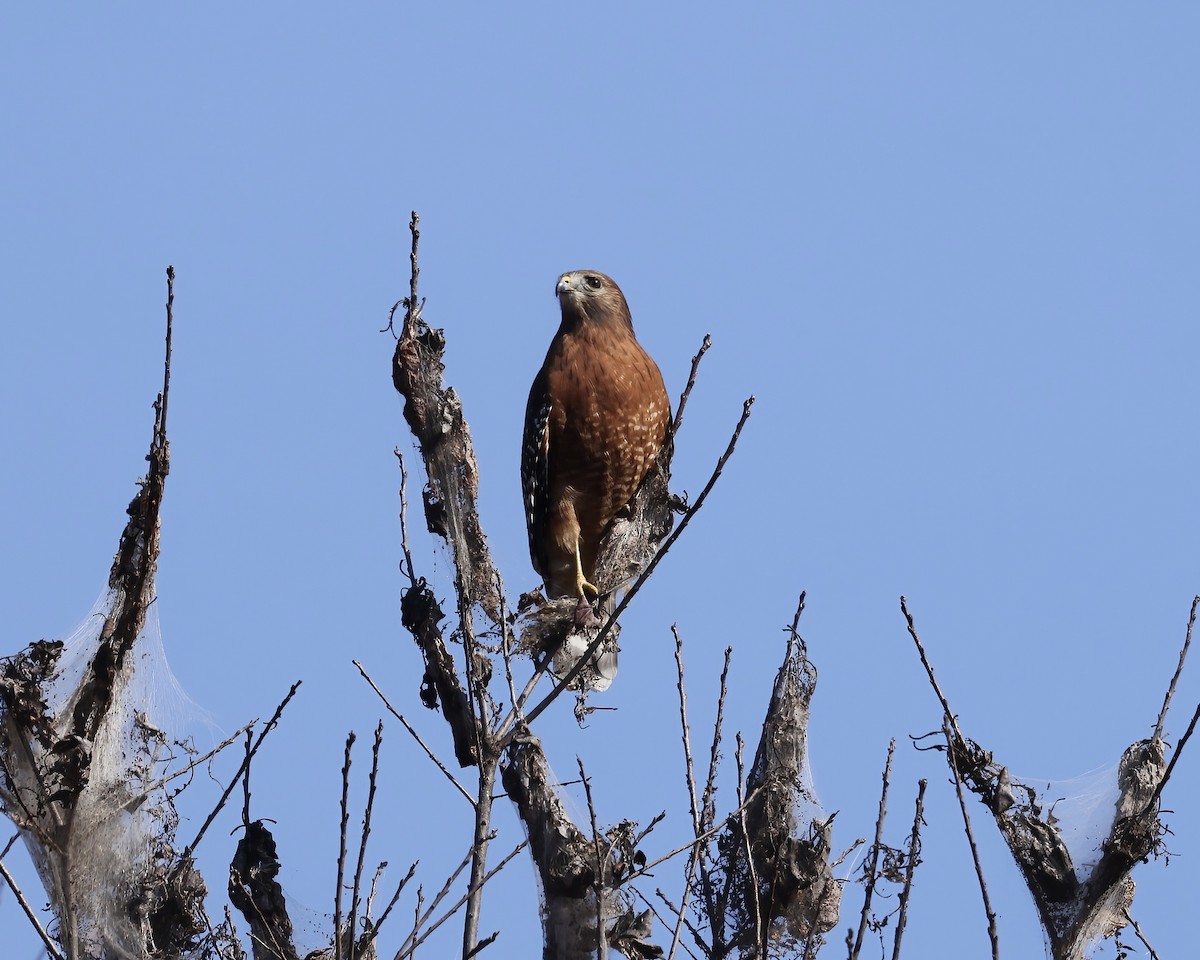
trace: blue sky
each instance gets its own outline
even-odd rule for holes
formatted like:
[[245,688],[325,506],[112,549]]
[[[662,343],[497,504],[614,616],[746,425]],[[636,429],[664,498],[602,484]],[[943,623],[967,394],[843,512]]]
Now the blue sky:
[[[941,719],[898,613],[904,593],[963,727],[1021,775],[1064,778],[1111,763],[1152,729],[1200,579],[1195,440],[1200,139],[1196,8],[1186,5],[763,4],[734,13],[728,5],[491,6],[261,4],[246,7],[32,6],[2,14],[0,66],[5,106],[1,351],[8,651],[72,630],[100,592],[148,442],[162,349],[164,267],[178,270],[171,442],[158,601],[164,644],[178,679],[220,732],[269,713],[296,678],[305,686],[255,767],[255,815],[276,818],[287,893],[316,913],[333,901],[341,740],[354,728],[365,743],[382,710],[349,661],[358,657],[436,746],[449,753],[443,726],[418,706],[419,656],[399,625],[397,445],[411,449],[390,380],[386,310],[407,291],[408,211],[423,216],[422,283],[428,321],[448,331],[448,378],[462,396],[481,462],[484,522],[511,595],[532,587],[516,474],[525,393],[558,321],[552,285],[561,270],[592,266],[615,276],[629,299],[638,333],[677,396],[702,335],[714,336],[676,454],[675,483],[697,492],[751,392],[758,399],[737,453],[706,508],[627,615],[619,679],[582,732],[563,703],[539,725],[561,777],[571,779],[578,754],[596,777],[601,820],[672,815],[656,836],[670,850],[686,823],[674,705],[671,624],[685,636],[696,724],[707,724],[723,647],[735,646],[729,725],[754,739],[799,590],[809,591],[802,630],[820,674],[811,731],[814,774],[843,846],[871,832],[887,739],[897,737],[892,839],[907,833],[916,779],[929,777],[927,848],[910,915],[908,956],[987,955],[985,926],[951,788],[939,758],[906,745]],[[421,879],[434,890],[468,845],[467,810],[395,723],[388,724],[373,859],[422,860]],[[1199,765],[1186,755],[1166,793],[1172,858],[1138,868],[1135,915],[1162,956],[1185,955],[1200,852]],[[1006,955],[1035,956],[1041,939],[1031,902],[978,804],[973,806]],[[508,868],[483,921],[516,956],[536,942],[532,879],[524,863]],[[210,885],[222,888],[234,817],[205,842]],[[1167,728],[1173,744],[1200,696],[1192,663]],[[6,894],[0,926],[32,958],[39,948]],[[448,592],[448,563],[420,545],[424,572]],[[505,810],[497,850],[521,838]],[[857,914],[858,888],[847,889],[843,926]]]

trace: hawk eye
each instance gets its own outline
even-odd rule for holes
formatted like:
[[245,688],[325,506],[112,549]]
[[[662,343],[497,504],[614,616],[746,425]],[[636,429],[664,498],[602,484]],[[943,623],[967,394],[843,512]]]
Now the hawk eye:
[[599,277],[592,275],[588,275],[585,279],[585,281],[590,288],[595,289],[600,289],[602,286],[602,282]]

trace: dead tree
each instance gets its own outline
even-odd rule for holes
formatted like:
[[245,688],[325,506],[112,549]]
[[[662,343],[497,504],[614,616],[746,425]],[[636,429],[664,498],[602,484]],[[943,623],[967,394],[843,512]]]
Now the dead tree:
[[61,661],[65,649],[61,641],[40,641],[0,663],[0,806],[20,830],[54,911],[54,926],[48,931],[29,913],[51,957],[78,960],[85,958],[179,956],[208,949],[212,956],[232,955],[235,944],[227,924],[212,925],[204,911],[206,884],[191,860],[195,842],[180,850],[174,840],[178,821],[168,784],[174,769],[186,764],[188,745],[170,740],[126,695],[139,670],[136,656],[154,591],[159,546],[160,510],[170,463],[166,428],[169,397],[174,270],[168,267],[167,327],[163,387],[157,398],[148,469],[127,509],[128,518],[108,578],[108,593],[93,620],[94,627],[71,653],[86,658],[76,677]]
[[[402,570],[407,579],[400,617],[425,659],[418,698],[446,719],[458,768],[475,772],[475,791],[465,788],[359,664],[364,678],[472,808],[471,843],[460,865],[427,903],[419,891],[411,929],[393,956],[405,960],[461,910],[463,960],[479,955],[502,935],[479,931],[486,883],[527,846],[542,883],[543,957],[564,960],[607,956],[612,949],[629,958],[675,957],[680,950],[712,960],[816,956],[837,923],[843,890],[831,844],[833,816],[819,807],[808,772],[808,717],[818,675],[797,629],[805,598],[802,593],[751,763],[736,734],[737,805],[718,818],[716,800],[731,649],[726,650],[703,785],[693,758],[681,636],[675,631],[680,717],[692,835],[684,845],[652,857],[647,841],[664,813],[642,829],[630,818],[601,825],[583,762],[578,767],[588,800],[588,822],[577,823],[567,814],[535,725],[569,691],[580,719],[592,711],[588,696],[611,680],[601,665],[618,641],[620,617],[705,502],[737,443],[754,399],[750,397],[706,485],[690,505],[671,494],[670,456],[664,456],[602,546],[597,578],[602,591],[591,622],[580,623],[574,602],[523,596],[513,611],[492,560],[476,505],[478,469],[460,399],[443,382],[445,335],[425,322],[418,292],[418,217],[413,213],[410,288],[393,356],[392,375],[427,475],[422,494],[426,527],[448,545],[454,569],[454,611],[448,616],[414,563],[406,525],[407,475],[401,458]],[[244,953],[229,914],[215,925],[205,913],[206,884],[193,863],[196,847],[240,784],[242,835],[227,878],[230,903],[244,916],[254,960],[298,960],[287,905],[277,881],[280,853],[263,820],[251,817],[251,761],[299,687],[295,683],[266,725],[250,724],[202,758],[139,711],[134,691],[158,558],[159,515],[169,464],[167,432],[174,271],[168,268],[166,358],[146,473],[130,506],[103,603],[81,643],[41,641],[0,662],[0,804],[29,848],[55,915],[46,930],[1,862],[0,868],[54,960],[242,960]],[[1161,794],[1200,716],[1200,707],[1167,762],[1164,721],[1193,633],[1197,596],[1180,657],[1152,737],[1133,743],[1121,760],[1112,822],[1092,864],[1074,864],[1045,799],[961,732],[901,598],[908,628],[943,710],[943,749],[954,776],[988,919],[994,957],[999,938],[962,791],[974,792],[992,814],[1036,900],[1056,960],[1077,960],[1091,941],[1131,924],[1132,868],[1158,852],[1165,828],[1159,818]],[[381,759],[382,723],[376,730],[357,850],[347,829],[354,734],[347,736],[342,768],[341,830],[332,925],[327,946],[305,960],[376,960],[380,931],[415,872],[413,865],[380,911],[374,908],[383,865],[368,879],[366,855]],[[878,932],[896,916],[892,958],[898,960],[920,846],[925,780],[919,783],[912,829],[902,847],[883,842],[893,744],[884,771],[874,842],[867,849],[860,923],[845,939],[851,960],[859,960],[867,930]],[[170,782],[245,735],[244,759],[194,838],[180,847]],[[494,799],[502,785],[529,837],[490,867]],[[676,857],[682,876],[678,894],[640,889],[654,868]],[[678,405],[670,439],[674,442],[709,339],[705,337]],[[881,917],[872,912],[876,890],[889,882],[901,892],[895,910]]]
[[1179,663],[1164,700],[1152,738],[1135,742],[1124,751],[1117,772],[1118,796],[1106,834],[1098,846],[1094,863],[1075,863],[1053,815],[1052,805],[1029,784],[1021,783],[984,747],[963,735],[951,706],[940,687],[903,596],[901,608],[931,685],[943,709],[943,750],[956,783],[983,897],[994,957],[999,957],[997,928],[962,794],[963,786],[975,794],[990,812],[1033,897],[1055,960],[1082,960],[1087,949],[1098,939],[1113,936],[1128,924],[1135,886],[1130,874],[1135,865],[1159,854],[1166,829],[1159,817],[1161,794],[1200,714],[1200,706],[1167,765],[1163,732],[1167,711],[1189,647],[1200,597],[1194,599]]
[[[447,644],[443,614],[424,579],[417,575],[404,530],[405,573],[410,581],[402,601],[402,620],[422,652],[426,667],[419,696],[427,706],[439,706],[451,730],[457,763],[478,768],[471,891],[464,931],[463,957],[472,956],[495,937],[479,940],[476,882],[485,869],[496,770],[530,837],[530,853],[542,879],[544,957],[562,959],[604,956],[609,946],[630,957],[659,957],[663,949],[649,941],[651,911],[636,909],[631,891],[646,856],[629,821],[607,831],[571,821],[557,795],[549,764],[532,724],[566,690],[577,691],[577,716],[587,715],[587,692],[608,685],[597,656],[617,643],[619,617],[703,503],[733,451],[754,399],[748,400],[726,450],[695,503],[688,506],[670,495],[670,457],[665,455],[640,488],[628,516],[616,523],[602,544],[598,572],[602,595],[594,622],[582,627],[572,614],[577,602],[522,598],[516,615],[506,615],[501,581],[491,562],[475,503],[478,472],[460,399],[442,383],[445,334],[425,321],[417,287],[419,220],[413,213],[410,293],[392,309],[404,311],[393,357],[393,383],[405,400],[404,416],[417,443],[428,479],[422,491],[426,527],[448,544],[455,569],[456,618]],[[689,852],[684,900],[697,898],[712,936],[704,949],[708,956],[766,957],[768,941],[813,943],[836,923],[840,889],[829,866],[829,823],[800,822],[795,808],[805,785],[807,711],[816,676],[800,644],[790,642],[746,787],[750,797],[718,824],[712,804],[715,755],[702,813],[692,792],[695,840],[680,852]],[[707,336],[694,361],[670,436],[674,443],[700,360],[710,344]],[[518,660],[529,660],[532,673],[520,689],[513,678]],[[532,694],[547,673],[554,686],[535,704]],[[508,694],[492,694],[502,672]],[[683,514],[672,533],[673,510]],[[461,663],[449,650],[461,646]]]

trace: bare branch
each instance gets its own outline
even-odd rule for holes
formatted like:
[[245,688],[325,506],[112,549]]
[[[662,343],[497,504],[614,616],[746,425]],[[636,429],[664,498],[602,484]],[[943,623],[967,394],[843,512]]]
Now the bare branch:
[[[403,960],[412,956],[416,949],[437,929],[454,915],[463,906],[474,891],[469,889],[450,909],[415,940],[411,936],[396,955],[394,960]],[[479,890],[498,873],[522,850],[527,846],[527,841],[523,841],[495,867],[482,878]],[[426,913],[426,919],[441,899],[441,893]],[[455,875],[462,870],[470,860],[469,855]],[[448,883],[443,893],[450,887]],[[491,942],[494,936],[486,942]]]
[[1151,814],[1155,809],[1162,792],[1170,778],[1177,762],[1200,720],[1200,705],[1199,703],[1184,734],[1180,739],[1164,772],[1157,784],[1149,801],[1140,815],[1145,816]]
[[[740,810],[739,819],[753,894],[753,901],[755,925],[755,941],[758,957],[765,957],[764,930],[762,918],[761,889],[760,882],[755,865],[750,833],[745,812],[745,789],[746,783],[743,756],[744,743],[741,734],[737,733],[736,739],[737,791]],[[727,650],[727,664],[729,647]]]
[[205,820],[193,841],[185,847],[180,863],[188,862],[209,827],[218,815],[242,777],[248,772],[250,764],[265,738],[277,725],[283,711],[297,692],[302,682],[298,680],[292,686],[256,739],[252,749],[248,750],[238,770],[223,792],[216,805]]
[[643,867],[623,878],[622,883],[626,884],[649,873],[653,868],[683,852],[694,849],[700,844],[714,837],[726,826],[745,811],[759,796],[762,790],[761,786],[749,792],[744,802],[711,828],[694,839],[647,863]]
[[1135,934],[1147,950],[1151,960],[1160,960],[1159,956],[1144,935],[1142,929],[1138,923],[1131,915],[1127,909],[1123,914],[1127,922],[1133,927]]
[[357,736],[351,731],[346,738],[344,753],[344,765],[342,769],[342,788],[340,808],[341,812],[340,822],[334,921],[334,950],[335,960],[342,960],[342,900],[344,884],[344,873],[347,847],[349,773],[351,765],[351,750]]
[[593,885],[596,903],[596,957],[605,957],[607,952],[603,911],[604,903],[604,885],[605,879],[604,860],[601,852],[600,837],[590,783],[585,771],[582,759],[577,756],[577,763],[585,793],[589,814],[595,860],[595,871]]
[[[43,942],[48,955],[53,960],[65,960],[55,943],[43,926],[16,881],[3,862],[3,854],[0,854],[0,875],[5,881],[15,897],[19,905]],[[7,853],[13,842],[11,839],[3,852]]]
[[[655,893],[682,924],[686,926],[692,935],[694,940],[704,953],[706,957],[712,957],[712,952],[704,942],[701,932],[686,918],[686,900],[687,892],[685,888],[684,898],[679,908],[675,906],[660,888],[656,888]],[[681,946],[690,956],[695,957],[682,941],[676,940],[666,955],[667,960],[673,960],[677,948]]]
[[678,630],[677,625],[673,624],[671,629],[675,640],[675,657],[677,669],[677,685],[681,725],[681,733],[685,762],[685,777],[693,823],[694,836],[698,836],[702,832],[699,802],[695,779],[694,766],[690,743],[690,726],[687,714],[687,700],[684,679],[684,665],[682,656],[683,642]]
[[[947,706],[945,715],[947,724],[943,731],[946,739],[949,759],[953,771],[957,795],[980,889],[983,903],[988,922],[988,932],[993,960],[1000,960],[999,943],[995,912],[992,906],[976,842],[974,836],[963,790],[963,783],[957,763],[955,745],[952,741],[949,725],[953,720]],[[922,659],[936,688],[936,681],[922,651]],[[910,626],[910,630],[916,640],[915,632]],[[962,735],[956,733],[960,740]]]
[[417,937],[421,927],[429,918],[448,894],[455,881],[471,861],[473,852],[469,849],[467,853],[459,865],[446,880],[442,888],[430,903],[428,908],[422,913],[423,899],[423,888],[419,887],[417,897],[414,914],[414,923],[412,932],[396,955],[397,960],[408,950],[414,950],[418,944],[413,942]]
[[411,865],[405,877],[401,880],[388,904],[373,926],[372,937],[376,936],[398,900],[403,890],[415,874],[419,861],[414,861]]
[[[661,925],[667,927],[667,921],[657,909],[651,900],[648,899],[641,891],[634,888],[634,893],[648,908],[654,915]],[[664,901],[667,907],[678,917],[680,913],[659,889],[657,893]],[[686,944],[680,943],[684,950],[694,960],[699,960]]]
[[720,748],[723,732],[724,711],[728,688],[728,679],[733,649],[731,645],[725,648],[722,669],[719,680],[719,688],[709,756],[709,766],[704,789],[701,798],[700,826],[702,830],[707,829],[715,815],[716,778],[720,760]]
[[908,610],[905,596],[901,596],[900,600],[902,613],[905,617],[908,631],[917,648],[921,662],[925,669],[930,683],[942,706],[946,718],[958,740],[963,741],[964,739],[949,705],[948,701],[941,690],[920,638],[916,631],[913,617]]
[[680,397],[675,417],[671,429],[671,437],[677,436],[683,420],[683,414],[696,380],[698,368],[702,359],[712,344],[711,334],[706,333],[698,352],[692,358],[690,371],[686,385]]
[[1182,672],[1191,641],[1197,614],[1197,608],[1200,603],[1200,594],[1193,598],[1183,646],[1181,649],[1176,669],[1172,677],[1161,708],[1156,725],[1153,739],[1158,740],[1162,739],[1165,721],[1168,710],[1176,689],[1177,682]]
[[876,825],[875,839],[870,852],[870,863],[867,871],[863,905],[860,917],[860,921],[853,947],[850,952],[850,960],[855,960],[859,957],[870,915],[871,904],[878,876],[879,860],[883,843],[883,832],[887,809],[887,796],[890,783],[890,775],[896,743],[894,738],[890,741],[882,779],[882,785]]
[[924,779],[919,780],[912,831],[909,838],[906,862],[904,885],[899,898],[899,911],[893,947],[892,960],[899,960],[902,937],[906,928],[908,906],[910,899],[914,873],[919,861],[921,847],[920,842],[920,829],[923,823],[923,804],[928,780]]
[[349,932],[348,941],[353,951],[355,942],[355,930],[360,904],[360,887],[364,866],[366,849],[371,826],[371,818],[376,791],[383,726],[381,720],[376,728],[372,752],[372,764],[368,780],[368,795],[365,806],[359,853],[354,876],[349,923]]
[[411,587],[415,587],[417,582],[408,534],[407,517],[408,508],[407,501],[407,473],[401,448],[397,447],[394,452],[399,465],[401,476],[401,481],[399,493],[400,499],[400,519],[402,540],[401,545],[404,559],[401,565],[401,571],[409,581]]
[[426,744],[405,717],[398,712],[358,660],[351,660],[363,677],[380,698],[389,712],[396,717],[428,756],[469,803],[474,807],[476,801]]
[[464,960],[478,950],[478,928],[482,905],[482,889],[486,881],[485,870],[489,843],[493,836],[491,829],[491,816],[494,788],[497,770],[496,757],[480,755],[479,778],[475,817],[475,830],[472,848],[472,865],[470,886],[466,900],[467,908],[464,925],[463,948]]

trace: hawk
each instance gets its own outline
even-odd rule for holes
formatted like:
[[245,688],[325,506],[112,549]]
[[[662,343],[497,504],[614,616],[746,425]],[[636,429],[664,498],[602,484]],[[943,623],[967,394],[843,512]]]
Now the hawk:
[[582,604],[615,585],[594,583],[599,545],[615,517],[625,508],[665,447],[671,419],[670,403],[659,368],[637,341],[625,296],[611,277],[592,269],[562,273],[556,287],[562,321],[530,390],[524,426],[521,474],[531,558],[545,585],[548,598],[579,597]]

